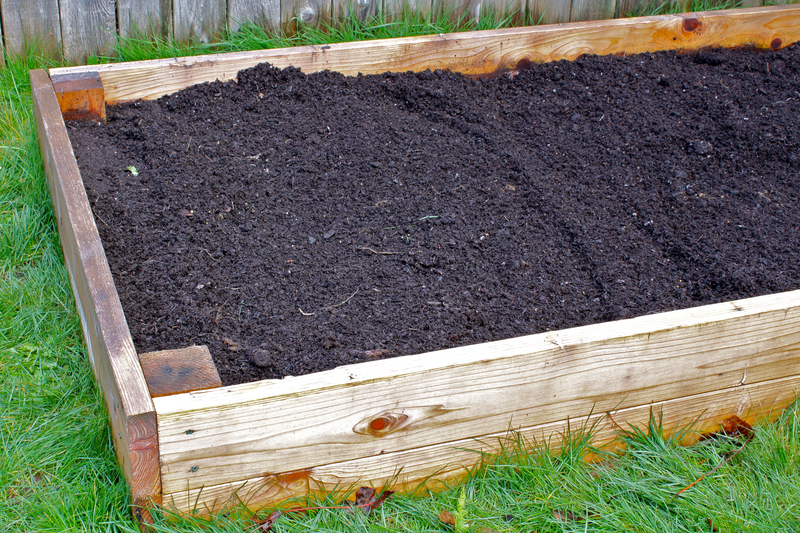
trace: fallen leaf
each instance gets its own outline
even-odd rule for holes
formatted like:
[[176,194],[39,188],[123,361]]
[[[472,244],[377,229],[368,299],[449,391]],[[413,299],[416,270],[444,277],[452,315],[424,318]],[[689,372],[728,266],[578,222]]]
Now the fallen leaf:
[[720,437],[721,436],[734,437],[732,438],[744,437],[748,439],[752,437],[753,429],[751,425],[737,416],[734,415],[723,420],[721,423],[720,429],[714,432],[702,434],[700,438],[701,441]]
[[367,350],[364,354],[373,359],[381,358],[390,354],[389,350],[385,349],[374,349],[372,350]]
[[496,530],[491,528],[485,527],[481,527],[480,532],[481,533],[500,533]]
[[258,525],[259,530],[263,533],[267,533],[271,531],[272,526],[277,522],[281,515],[281,511],[277,510],[272,513],[269,516],[266,520]]
[[355,500],[355,505],[363,510],[368,515],[374,510],[376,509],[394,493],[394,491],[383,491],[376,499],[376,493],[375,489],[368,487],[361,487],[356,491]]
[[715,533],[719,531],[719,530],[710,518],[707,518],[706,520],[708,525],[711,529],[711,531]]
[[442,510],[438,518],[443,524],[455,527],[456,523],[456,516],[452,513],[446,510]]
[[243,349],[242,345],[235,341],[228,338],[224,338],[223,341],[227,346],[226,349],[230,351],[234,351],[234,352],[243,350]]

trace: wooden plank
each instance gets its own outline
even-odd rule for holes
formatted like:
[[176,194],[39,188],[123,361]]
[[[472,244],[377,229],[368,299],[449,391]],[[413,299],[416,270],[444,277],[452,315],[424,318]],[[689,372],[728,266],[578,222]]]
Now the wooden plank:
[[446,68],[468,74],[480,74],[537,62],[576,58],[585,54],[630,54],[650,51],[748,45],[764,48],[772,46],[783,47],[800,40],[800,6],[784,6],[709,12],[685,15],[633,18],[453,34],[413,37],[370,42],[357,42],[161,60],[54,69],[50,72],[54,80],[64,75],[91,70],[98,71],[105,87],[107,103],[156,98],[194,84],[208,81],[234,79],[239,70],[267,61],[279,67],[293,65],[308,73],[327,69],[349,74]]
[[225,29],[227,19],[226,0],[173,0],[173,30],[175,38],[179,41],[187,41],[193,39],[197,39],[202,42],[209,42],[214,40],[215,36]]
[[101,79],[95,71],[64,77],[57,83],[53,84],[64,120],[89,120],[106,121],[106,110],[104,92]]
[[3,33],[6,49],[9,54],[16,55],[23,54],[29,45],[35,45],[45,52],[55,56],[60,55],[61,30],[58,6],[58,0],[3,0],[0,4],[0,11],[2,11]]
[[108,409],[118,461],[131,488],[134,511],[140,520],[149,518],[145,506],[151,501],[159,502],[161,493],[158,447],[155,412],[114,285],[72,150],[57,99],[50,79],[44,70],[33,70],[30,74],[35,116],[44,166],[51,193],[65,260],[95,377],[102,390]]
[[521,428],[511,421],[512,432],[505,430],[493,434],[315,467],[299,471],[262,475],[245,480],[176,491],[164,494],[164,504],[180,512],[189,513],[196,508],[202,513],[221,512],[240,499],[253,509],[276,505],[290,498],[302,498],[321,488],[334,493],[354,486],[365,485],[376,487],[389,486],[402,492],[408,492],[420,486],[435,490],[464,477],[466,469],[480,462],[479,452],[497,453],[504,445],[506,449],[521,441],[533,446],[547,442],[552,453],[558,451],[563,434],[579,432],[584,428],[593,428],[593,445],[613,450],[617,446],[618,424],[627,430],[630,426],[646,429],[651,415],[661,416],[666,435],[693,423],[693,431],[687,434],[682,444],[691,444],[699,434],[718,430],[720,422],[730,416],[737,416],[752,424],[774,420],[789,405],[795,401],[800,390],[800,376],[791,376],[759,383],[733,387],[704,394],[578,417],[556,422]]
[[220,378],[207,345],[145,353],[138,356],[152,397],[158,397],[198,390],[214,388],[222,385]]
[[158,36],[166,36],[172,32],[172,0],[117,0],[117,6],[118,34],[122,37],[132,37],[136,38]]
[[332,0],[333,25],[339,26],[349,20],[355,20],[361,22],[365,22],[373,19],[381,8],[380,0]]
[[537,24],[550,24],[565,23],[570,21],[570,9],[572,0],[528,0],[528,15],[531,22]]
[[84,64],[89,56],[102,56],[111,53],[116,37],[116,11],[115,0],[59,0],[63,54],[67,61]]
[[228,0],[228,27],[231,32],[236,32],[244,22],[251,22],[271,32],[278,33],[280,28],[281,6],[280,0]]
[[284,472],[490,434],[506,430],[513,416],[513,425],[529,427],[618,408],[622,409],[726,388],[741,383],[756,383],[795,374],[800,363],[800,290],[780,294],[725,303],[412,356],[352,365],[306,376],[234,386],[155,399],[162,464],[162,486],[165,493],[252,478],[265,472]]
[[282,0],[281,5],[281,27],[286,33],[291,34],[295,33],[300,25],[319,26],[323,26],[331,24],[332,0]]
[[572,0],[570,15],[570,21],[574,22],[607,19],[615,18],[616,0]]
[[383,12],[387,20],[391,21],[396,20],[401,20],[405,13],[416,13],[426,17],[431,16],[432,0],[383,0]]

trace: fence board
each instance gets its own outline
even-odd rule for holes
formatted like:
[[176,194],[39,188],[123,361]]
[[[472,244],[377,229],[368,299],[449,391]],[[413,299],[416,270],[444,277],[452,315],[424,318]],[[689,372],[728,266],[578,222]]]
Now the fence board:
[[227,21],[226,0],[173,0],[173,30],[175,38],[180,41],[196,38],[203,42],[209,42],[224,28]]
[[533,23],[549,24],[569,22],[571,2],[571,0],[528,0],[528,8],[529,20]]
[[572,0],[570,15],[570,21],[575,22],[615,18],[616,0]]
[[143,34],[148,36],[159,35],[166,35],[172,32],[172,0],[117,0],[117,13],[119,24],[118,32],[121,37],[129,37]]
[[299,24],[308,25],[317,25],[315,26],[330,24],[331,18],[332,4],[332,0],[282,0],[281,5],[281,25],[283,29],[289,33],[295,32]]
[[432,0],[383,0],[383,12],[388,20],[394,20],[401,19],[404,13],[418,13],[424,16],[430,15],[432,7]]
[[244,22],[252,22],[261,27],[273,32],[277,32],[280,27],[281,5],[281,0],[228,0],[228,27],[231,32],[237,31]]
[[381,7],[380,0],[333,0],[332,5],[332,11],[335,23],[340,24],[349,19],[353,18],[359,21],[366,21],[376,16]]
[[115,0],[60,0],[61,30],[64,57],[69,62],[84,63],[87,57],[93,55],[103,55],[109,53],[115,41],[116,29],[116,5]]
[[13,55],[18,55],[24,52],[27,44],[41,46],[46,52],[56,55],[60,53],[61,29],[58,7],[58,0],[4,0],[1,5],[3,26],[2,31],[7,52]]

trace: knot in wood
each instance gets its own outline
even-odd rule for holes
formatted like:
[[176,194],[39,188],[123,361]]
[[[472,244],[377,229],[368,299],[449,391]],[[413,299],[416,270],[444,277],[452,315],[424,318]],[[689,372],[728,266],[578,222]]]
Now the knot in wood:
[[300,10],[298,14],[299,19],[304,23],[309,24],[313,23],[316,18],[316,11],[313,6],[309,5],[304,5]]
[[773,50],[777,50],[781,47],[783,43],[781,38],[773,38],[770,44],[770,48]]
[[385,412],[363,419],[353,429],[354,432],[359,434],[380,437],[390,434],[401,429],[406,426],[409,419],[408,414],[398,413]]
[[702,24],[697,18],[688,18],[683,21],[682,25],[685,32],[694,32],[701,28]]

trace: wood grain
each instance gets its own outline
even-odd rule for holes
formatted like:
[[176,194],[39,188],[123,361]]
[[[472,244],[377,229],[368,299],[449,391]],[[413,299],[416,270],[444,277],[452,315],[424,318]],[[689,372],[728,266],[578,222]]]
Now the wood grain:
[[570,21],[570,11],[572,0],[528,0],[528,15],[531,23],[538,24],[550,24],[565,23]]
[[61,32],[64,58],[68,61],[79,63],[85,63],[88,56],[101,56],[110,54],[115,43],[116,27],[116,9],[115,0],[59,0],[61,25]]
[[202,42],[209,42],[226,28],[227,19],[226,0],[173,0],[173,30],[175,38],[179,41],[184,41],[196,39]]
[[383,12],[387,20],[390,21],[401,19],[404,13],[417,13],[424,17],[428,17],[431,13],[432,5],[432,0],[383,0]]
[[572,0],[570,12],[570,21],[574,22],[604,19],[609,19],[615,17],[616,0]]
[[[485,435],[505,430],[512,419],[515,426],[530,427],[617,408],[625,408],[710,392],[743,383],[756,383],[795,374],[800,358],[800,290],[776,295],[731,302],[406,357],[347,366],[306,376],[227,387],[154,399],[160,434],[163,492],[250,479],[266,472],[284,472]],[[377,433],[363,431],[378,419],[395,421],[372,426]]]
[[280,28],[281,4],[281,0],[228,0],[228,27],[231,32],[237,32],[243,23],[251,22],[269,31],[277,33]]
[[431,490],[444,489],[444,483],[454,483],[464,476],[468,468],[480,462],[479,452],[497,453],[502,448],[513,449],[518,442],[525,442],[530,449],[547,443],[551,452],[557,452],[565,434],[575,435],[588,428],[592,429],[593,445],[613,450],[618,448],[619,425],[627,429],[633,426],[646,430],[651,414],[660,417],[667,436],[693,423],[693,431],[686,434],[681,444],[691,444],[699,434],[718,430],[720,422],[729,416],[736,415],[752,424],[773,420],[789,405],[794,402],[800,389],[800,375],[748,385],[733,387],[704,394],[611,411],[610,415],[603,412],[556,422],[529,427],[520,427],[512,421],[505,430],[489,435],[318,466],[298,471],[256,476],[250,479],[176,491],[164,494],[164,504],[186,514],[197,508],[203,514],[222,511],[241,500],[253,509],[277,505],[290,498],[302,498],[321,488],[335,493],[356,486],[391,487],[402,492],[410,492],[422,486]]
[[[651,51],[726,46],[752,45],[760,48],[783,47],[800,40],[800,6],[786,6],[700,13],[690,16],[682,15],[633,18],[442,35],[414,37],[371,42],[357,42],[151,61],[53,69],[51,75],[55,81],[62,75],[90,70],[98,71],[105,87],[107,103],[156,98],[194,84],[209,81],[234,79],[239,70],[267,61],[279,67],[293,65],[308,73],[328,69],[349,75],[386,72],[446,68],[468,74],[482,74],[523,64],[575,58],[585,54],[631,54]],[[689,18],[696,22],[685,25]]]
[[26,45],[36,44],[44,51],[52,55],[57,56],[61,54],[61,28],[59,14],[58,0],[3,0],[0,4],[0,10],[2,14],[4,40],[7,52],[13,55],[19,55],[26,51]]
[[190,347],[139,354],[139,359],[152,397],[158,397],[198,390],[214,388],[221,386],[221,381],[207,345]]
[[172,21],[172,0],[117,0],[118,34],[123,37],[165,36],[173,32]]
[[281,0],[281,24],[283,31],[289,34],[295,33],[298,29],[300,25],[317,26],[323,26],[327,24],[331,24],[332,4],[332,0]]
[[159,502],[161,493],[158,444],[154,409],[113,282],[72,150],[56,96],[50,79],[44,70],[33,70],[30,74],[35,116],[44,166],[51,193],[65,260],[88,349],[88,354],[97,382],[102,390],[111,420],[112,433],[119,463],[131,488],[132,500],[140,518],[148,515],[142,508],[150,501]]
[[360,22],[366,22],[374,18],[381,8],[381,0],[332,0],[332,7],[333,21],[334,25],[340,26],[350,20],[356,20]]

